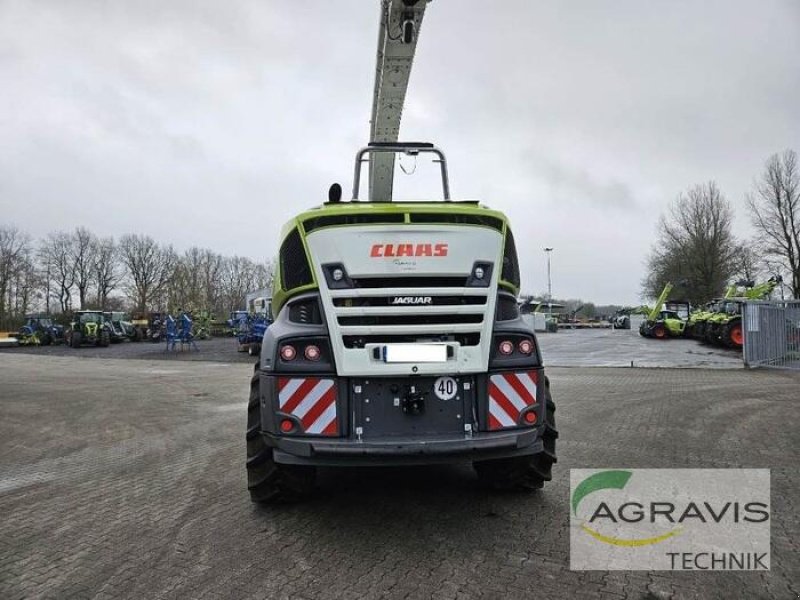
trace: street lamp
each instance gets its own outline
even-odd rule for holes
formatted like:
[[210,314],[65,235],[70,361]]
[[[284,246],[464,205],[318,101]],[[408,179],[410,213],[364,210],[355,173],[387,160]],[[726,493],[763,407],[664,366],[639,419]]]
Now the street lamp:
[[544,250],[547,256],[547,269],[548,291],[548,315],[552,317],[552,296],[551,273],[551,254],[554,248],[552,247],[546,247],[542,250]]

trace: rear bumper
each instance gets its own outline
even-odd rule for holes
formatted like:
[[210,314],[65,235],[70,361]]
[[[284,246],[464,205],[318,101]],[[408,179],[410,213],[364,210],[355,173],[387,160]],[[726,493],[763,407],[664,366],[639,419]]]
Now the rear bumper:
[[541,427],[529,429],[495,432],[482,432],[471,435],[426,437],[425,439],[399,437],[364,440],[292,438],[263,433],[266,443],[274,449],[274,460],[279,463],[321,466],[380,466],[453,463],[516,457],[535,454],[544,450],[540,435]]

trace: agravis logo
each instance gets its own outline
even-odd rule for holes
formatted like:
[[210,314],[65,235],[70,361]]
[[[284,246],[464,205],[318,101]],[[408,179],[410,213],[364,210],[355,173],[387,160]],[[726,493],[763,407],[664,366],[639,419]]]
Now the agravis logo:
[[[633,474],[629,471],[604,471],[588,477],[581,482],[572,494],[572,506],[573,514],[577,515],[577,508],[582,499],[593,492],[605,489],[623,489]],[[604,543],[620,546],[640,546],[659,543],[681,532],[681,527],[676,527],[661,535],[629,539],[625,539],[603,534],[584,522],[581,526],[584,531],[597,540]],[[636,503],[625,503],[619,507],[619,519],[630,522],[643,519],[643,505]],[[612,510],[606,502],[601,502],[589,518],[587,523],[592,523],[596,520],[607,519],[617,522]],[[633,511],[626,511],[629,507]]]
[[763,470],[708,469],[633,469],[629,470],[572,470],[570,503],[571,521],[571,565],[579,569],[666,569],[756,570],[769,568],[769,471]]

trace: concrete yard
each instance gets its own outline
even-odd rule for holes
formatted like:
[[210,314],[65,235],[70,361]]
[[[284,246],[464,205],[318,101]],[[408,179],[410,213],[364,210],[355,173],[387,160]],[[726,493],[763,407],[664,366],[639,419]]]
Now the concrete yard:
[[[0,351],[0,598],[538,598],[797,598],[800,591],[800,469],[800,441],[796,413],[800,396],[800,373],[729,369],[549,368],[560,434],[554,480],[541,491],[528,495],[490,493],[481,488],[469,466],[321,471],[317,495],[304,504],[263,508],[251,504],[246,490],[244,456],[246,397],[252,359],[237,354],[228,340],[234,364],[212,362],[209,341],[205,361],[95,358],[102,350],[41,349]],[[578,572],[569,570],[569,469],[587,467],[762,467],[772,469],[772,559],[770,572]],[[596,333],[638,343],[634,332],[564,332],[540,338],[549,364],[566,364],[582,356],[581,343]],[[625,345],[594,360],[629,362]],[[661,346],[680,354],[694,342],[670,341]],[[129,344],[108,352],[145,352],[146,346]]]
[[[659,340],[643,338],[634,330],[587,329],[583,330],[561,330],[557,333],[538,333],[538,341],[542,349],[545,362],[548,366],[624,366],[653,367],[685,367],[742,368],[741,352],[707,345],[688,339],[673,339]],[[166,352],[164,343],[131,343],[113,344],[107,348],[85,347],[78,349],[62,346],[0,348],[0,358],[7,353],[24,353],[42,356],[78,356],[84,358],[114,358],[179,361],[201,361],[251,363],[253,359],[246,354],[236,352],[236,341],[231,337],[222,337],[197,342],[197,351],[186,347],[173,352]]]

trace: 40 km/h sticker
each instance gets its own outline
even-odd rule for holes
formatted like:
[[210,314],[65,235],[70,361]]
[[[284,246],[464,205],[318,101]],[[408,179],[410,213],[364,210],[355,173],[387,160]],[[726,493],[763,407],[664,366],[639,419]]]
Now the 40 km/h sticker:
[[455,397],[458,390],[458,385],[456,380],[452,377],[443,376],[437,379],[434,384],[434,392],[437,398],[445,401],[453,399]]

